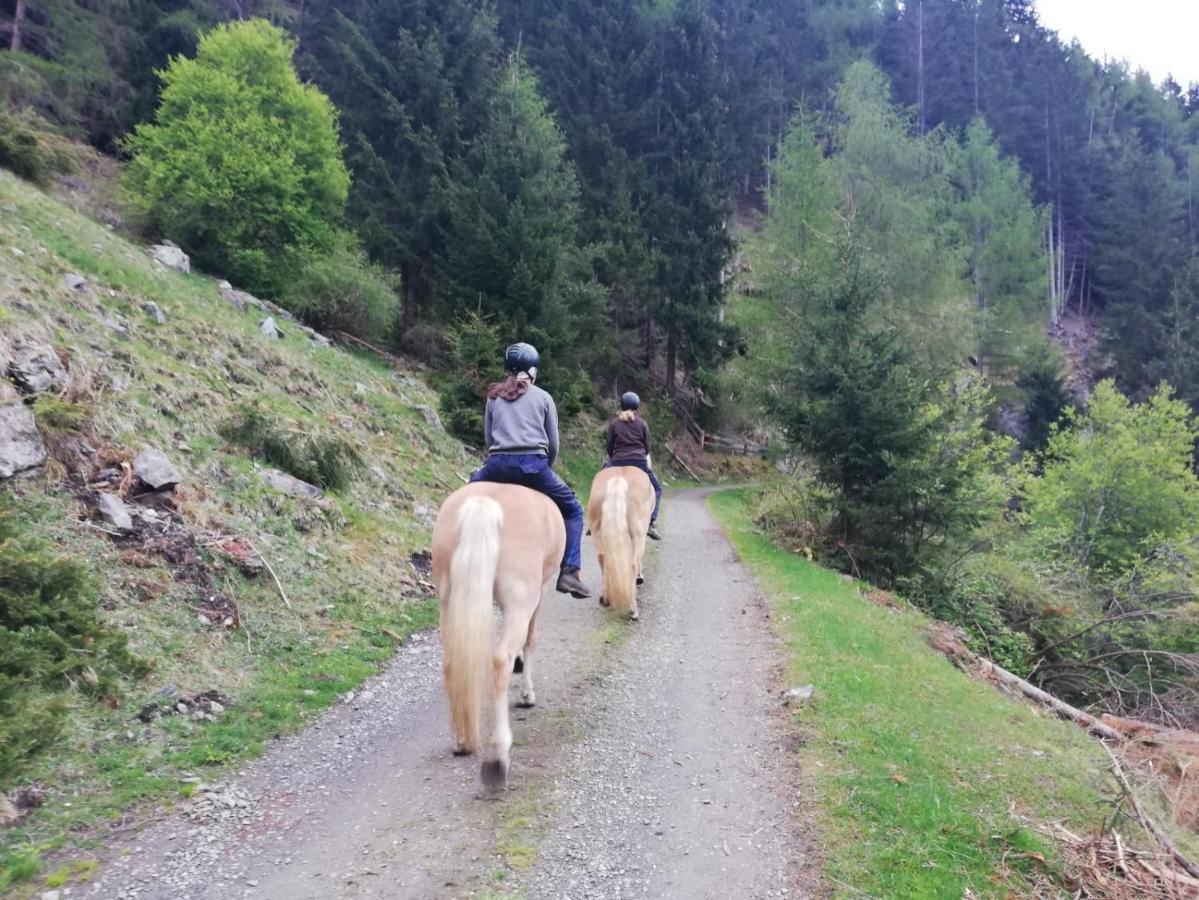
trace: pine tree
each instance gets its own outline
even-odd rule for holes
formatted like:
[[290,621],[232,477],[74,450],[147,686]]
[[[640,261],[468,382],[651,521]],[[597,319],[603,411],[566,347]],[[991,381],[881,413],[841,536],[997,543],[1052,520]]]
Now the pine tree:
[[500,76],[481,131],[465,155],[452,166],[443,186],[447,208],[444,249],[438,261],[442,277],[438,287],[438,303],[442,319],[453,321],[466,311],[475,311],[491,321],[504,323],[504,334],[541,345],[562,364],[581,360],[571,353],[596,341],[603,333],[603,294],[588,283],[585,261],[578,243],[578,186],[561,133],[538,92],[535,79],[520,59],[513,59]]
[[410,327],[429,305],[436,282],[436,259],[442,250],[441,225],[446,214],[445,184],[451,161],[461,156],[484,123],[500,46],[488,5],[472,0],[415,0],[398,4],[389,0],[363,0],[352,17],[340,11],[313,26],[308,45],[308,64],[316,79],[341,110],[347,162],[355,179],[349,202],[349,216],[372,258],[400,271],[403,285],[405,325]]
[[976,329],[975,354],[980,369],[992,376],[1010,381],[1012,368],[1034,345],[1040,343],[1048,314],[1044,301],[1044,277],[1046,266],[1043,243],[1045,216],[1031,204],[1028,180],[1013,161],[1002,157],[986,124],[978,119],[968,127],[962,147],[953,160],[950,175],[957,196],[951,212],[968,247],[966,277],[974,292]]

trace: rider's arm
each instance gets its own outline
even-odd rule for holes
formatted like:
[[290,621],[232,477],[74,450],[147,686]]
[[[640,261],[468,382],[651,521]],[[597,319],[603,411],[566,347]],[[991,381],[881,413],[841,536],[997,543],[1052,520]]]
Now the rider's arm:
[[547,403],[544,422],[547,439],[547,457],[549,465],[553,466],[557,459],[559,451],[559,437],[558,418],[555,404],[552,397],[546,394]]
[[609,459],[611,458],[614,450],[615,438],[615,422],[610,422],[607,430],[606,445],[606,453]]
[[494,399],[487,399],[485,408],[484,431],[484,450],[490,450],[492,443],[492,415]]
[[647,460],[651,452],[651,446],[650,431],[647,422],[642,418],[643,445],[647,458]]

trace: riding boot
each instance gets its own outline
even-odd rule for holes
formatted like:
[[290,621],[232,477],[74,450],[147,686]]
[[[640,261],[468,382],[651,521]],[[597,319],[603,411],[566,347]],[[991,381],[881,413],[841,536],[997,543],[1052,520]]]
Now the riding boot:
[[650,523],[647,532],[647,537],[658,542],[662,539],[660,535],[657,531],[655,523]]
[[558,592],[569,594],[578,599],[586,599],[591,597],[591,593],[588,587],[580,580],[580,568],[563,566],[557,582],[556,588]]

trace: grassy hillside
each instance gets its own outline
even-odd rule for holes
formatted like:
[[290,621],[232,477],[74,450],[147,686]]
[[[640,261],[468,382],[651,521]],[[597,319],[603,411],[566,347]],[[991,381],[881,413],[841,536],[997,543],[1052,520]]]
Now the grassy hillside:
[[[100,839],[121,811],[179,797],[190,788],[182,778],[256,754],[266,739],[297,726],[381,666],[397,640],[436,619],[421,557],[435,505],[472,467],[460,445],[445,435],[428,408],[435,400],[420,380],[373,357],[316,344],[295,325],[276,316],[285,337],[273,338],[259,331],[264,312],[239,311],[224,299],[214,279],[166,270],[139,247],[0,170],[0,358],[21,341],[51,346],[69,370],[66,389],[38,399],[33,408],[53,458],[43,468],[1,483],[30,535],[41,538],[67,559],[84,563],[98,582],[103,619],[128,636],[130,649],[153,667],[148,677],[126,680],[104,703],[82,690],[66,690],[69,722],[51,749],[34,758],[8,789],[32,788],[42,802],[16,827],[0,830],[0,888],[31,878],[56,847],[85,848]],[[122,465],[147,446],[166,453],[183,479],[153,520],[120,537],[94,513],[98,492],[127,487]],[[295,499],[264,482],[263,442],[277,465],[281,446],[311,456],[310,447],[324,448],[348,486],[315,500]],[[253,439],[233,440],[231,428],[252,412]],[[197,718],[211,703],[195,697],[220,698],[216,713]],[[170,714],[179,699],[193,701],[186,714]],[[147,304],[156,303],[165,321],[158,325]],[[49,871],[51,884],[76,875]]]
[[[882,596],[866,586],[778,548],[751,525],[751,505],[744,494],[732,491],[715,495],[710,502],[741,557],[761,581],[786,647],[791,684],[814,686],[813,699],[794,708],[804,771],[815,792],[826,874],[836,896],[959,898],[1064,895],[1076,862],[1042,828],[1063,822],[1074,834],[1088,836],[1113,826],[1134,843],[1147,843],[1137,826],[1113,813],[1118,793],[1101,746],[1079,729],[962,674],[928,644],[929,620],[915,611],[876,602]],[[1181,846],[1193,852],[1195,835],[1175,834]]]

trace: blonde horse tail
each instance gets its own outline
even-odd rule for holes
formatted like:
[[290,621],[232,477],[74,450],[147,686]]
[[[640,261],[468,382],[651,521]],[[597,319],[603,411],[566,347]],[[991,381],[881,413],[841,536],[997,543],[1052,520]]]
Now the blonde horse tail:
[[492,613],[494,586],[501,545],[502,506],[490,497],[471,497],[464,502],[458,514],[458,542],[450,560],[449,573],[450,588],[441,623],[444,657],[443,670],[450,706],[453,732],[460,752],[475,753],[480,749],[482,704],[491,667]]
[[628,519],[628,502],[629,486],[626,478],[617,476],[611,479],[607,484],[602,505],[602,523],[601,533],[603,557],[603,596],[613,609],[619,612],[631,612],[634,600],[635,582],[633,541]]

